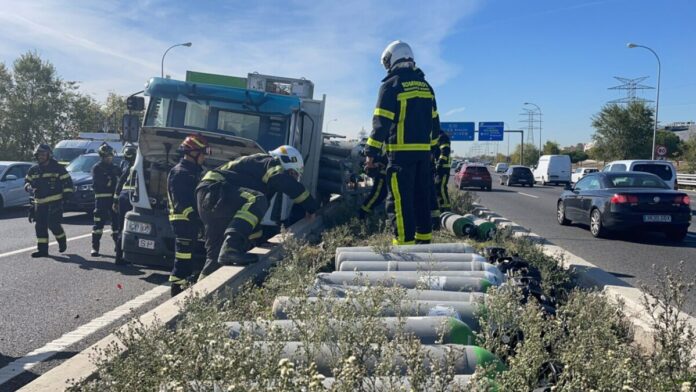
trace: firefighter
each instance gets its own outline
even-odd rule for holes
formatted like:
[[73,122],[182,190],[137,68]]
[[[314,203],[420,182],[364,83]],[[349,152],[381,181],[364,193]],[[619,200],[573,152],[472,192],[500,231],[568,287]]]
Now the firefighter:
[[114,228],[112,233],[115,243],[115,264],[120,265],[125,264],[122,251],[122,233],[124,229],[125,219],[125,214],[133,208],[130,202],[130,192],[133,188],[130,182],[131,180],[130,174],[137,154],[137,147],[130,144],[125,146],[123,154],[124,161],[127,162],[127,167],[123,170],[116,186],[113,198],[113,204],[112,209],[116,216],[116,222],[111,226]]
[[34,208],[33,215],[37,240],[37,251],[31,254],[32,258],[44,257],[48,256],[48,245],[49,241],[48,228],[54,234],[59,246],[59,252],[63,253],[67,248],[67,242],[66,235],[61,225],[63,210],[63,204],[73,192],[73,186],[71,178],[66,169],[53,158],[51,148],[45,144],[40,144],[35,149],[33,155],[38,164],[31,167],[25,178],[25,190],[34,194]]
[[205,225],[206,241],[206,262],[199,279],[203,278],[213,272],[221,265],[246,265],[259,261],[256,255],[246,253],[249,248],[249,240],[261,236],[260,223],[269,206],[269,201],[286,194],[297,204],[303,207],[308,218],[313,219],[319,204],[299,181],[303,171],[303,158],[296,148],[289,146],[282,146],[266,154],[255,154],[236,159],[206,173],[197,188],[197,198],[201,219]]
[[386,148],[388,159],[386,178],[389,189],[387,208],[394,231],[393,244],[429,243],[432,239],[431,220],[431,193],[434,186],[431,165],[431,154],[436,145],[439,129],[439,120],[433,88],[425,81],[423,73],[416,68],[413,53],[409,45],[401,41],[393,41],[384,51],[381,58],[383,65],[388,73],[381,86],[376,107],[373,114],[373,129],[366,145],[366,167],[370,168],[375,165],[374,159],[380,155],[382,148]]
[[386,175],[387,159],[385,154],[383,154],[374,159],[374,167],[364,169],[366,174],[373,179],[373,186],[365,201],[362,204],[358,214],[361,219],[372,213],[374,208],[385,200],[387,195]]
[[[113,233],[118,231],[118,224],[116,215],[112,208],[112,203],[116,187],[121,174],[120,168],[113,163],[114,151],[112,147],[104,142],[98,149],[100,161],[92,167],[91,173],[93,180],[93,186],[95,198],[95,208],[93,214],[94,223],[92,233],[92,245],[91,256],[95,257],[100,256],[100,242],[105,224],[110,221]],[[115,236],[113,241],[116,242]]]
[[444,131],[440,130],[438,139],[435,166],[435,187],[437,191],[437,199],[440,212],[450,211],[451,204],[448,192],[448,185],[450,176],[451,164],[452,160],[451,155],[450,138]]
[[210,153],[210,147],[205,137],[201,135],[188,135],[178,148],[182,156],[179,163],[172,168],[168,176],[168,188],[169,220],[175,235],[175,262],[169,280],[171,284],[171,297],[175,296],[180,293],[192,277],[193,271],[193,251],[198,239],[199,230],[201,225],[196,200],[195,191],[203,170],[202,166],[206,158]]

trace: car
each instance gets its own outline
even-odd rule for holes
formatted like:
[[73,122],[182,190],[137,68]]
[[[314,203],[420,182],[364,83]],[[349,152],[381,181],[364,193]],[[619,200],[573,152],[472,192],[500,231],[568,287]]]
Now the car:
[[0,212],[4,208],[25,205],[29,203],[29,194],[24,189],[25,177],[29,169],[34,164],[29,162],[9,161],[0,161]]
[[634,231],[639,230],[664,232],[670,240],[682,241],[687,234],[691,219],[690,199],[688,194],[671,189],[661,178],[654,174],[641,172],[596,172],[586,176],[573,186],[568,185],[556,202],[557,220],[560,225],[568,225],[575,222],[589,225],[591,234],[595,237],[607,237],[612,231]]
[[501,163],[503,162],[496,164],[495,168],[495,172],[498,173],[505,173],[508,169],[508,164],[506,163]]
[[[71,177],[74,187],[74,191],[72,195],[65,203],[65,211],[87,212],[89,213],[94,210],[94,202],[93,179],[91,173],[92,167],[100,161],[100,156],[96,153],[82,154],[67,165],[66,169]],[[112,163],[119,166],[123,163],[122,156],[116,155]]]
[[575,183],[585,176],[590,173],[598,172],[599,170],[596,168],[589,168],[579,167],[581,168],[576,168],[573,172],[571,176],[571,183]]
[[678,190],[677,177],[677,171],[671,162],[663,160],[617,160],[609,163],[601,170],[604,172],[621,172],[634,171],[651,173],[658,176],[669,185],[671,189]]
[[534,185],[534,179],[532,171],[527,167],[518,165],[514,165],[509,167],[505,173],[501,175],[500,185],[504,185],[508,186],[517,185],[525,186],[526,185],[533,187]]
[[122,151],[124,144],[119,139],[119,134],[99,133],[79,133],[80,139],[64,140],[58,142],[52,150],[54,158],[60,163],[64,165],[68,164],[81,155],[91,153],[95,153],[103,143],[107,143],[118,152]]
[[550,183],[557,184],[562,183],[567,184],[571,182],[571,161],[569,155],[543,155],[540,158],[533,172],[535,180],[543,185]]
[[468,187],[474,187],[489,191],[492,189],[492,178],[486,166],[481,165],[465,164],[455,173],[455,184],[459,190]]

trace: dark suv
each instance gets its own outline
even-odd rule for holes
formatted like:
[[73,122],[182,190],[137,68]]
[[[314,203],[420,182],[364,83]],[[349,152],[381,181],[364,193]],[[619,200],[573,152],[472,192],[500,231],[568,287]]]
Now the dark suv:
[[533,174],[529,168],[524,166],[515,165],[510,167],[506,172],[501,175],[500,184],[508,186],[517,185],[525,186],[526,185],[533,187],[534,185],[534,179]]
[[459,190],[467,187],[474,187],[489,191],[492,189],[492,179],[487,167],[479,165],[463,165],[455,175],[455,184]]

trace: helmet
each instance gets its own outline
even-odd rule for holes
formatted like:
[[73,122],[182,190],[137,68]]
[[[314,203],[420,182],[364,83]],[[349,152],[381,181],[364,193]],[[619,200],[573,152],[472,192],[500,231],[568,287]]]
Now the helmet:
[[129,144],[124,147],[123,156],[125,160],[129,162],[133,162],[135,160],[137,152],[137,147],[133,145]]
[[98,152],[99,156],[103,158],[103,157],[114,156],[114,149],[109,145],[110,144],[104,143],[98,148]]
[[53,157],[52,156],[52,151],[49,145],[47,144],[40,144],[35,147],[33,154],[33,158],[38,158],[38,154],[41,152],[45,152],[47,153],[49,158]]
[[386,47],[381,56],[381,62],[386,70],[390,70],[392,66],[401,61],[409,60],[414,61],[414,56],[413,52],[411,48],[407,43],[398,40],[392,42]]
[[281,165],[284,170],[294,170],[301,176],[303,172],[304,163],[303,158],[300,152],[294,147],[287,145],[283,145],[274,150],[270,151],[269,154],[274,157],[280,160]]
[[179,152],[188,153],[198,151],[210,155],[210,148],[207,139],[203,136],[199,134],[197,135],[193,134],[187,136],[181,144],[179,148]]

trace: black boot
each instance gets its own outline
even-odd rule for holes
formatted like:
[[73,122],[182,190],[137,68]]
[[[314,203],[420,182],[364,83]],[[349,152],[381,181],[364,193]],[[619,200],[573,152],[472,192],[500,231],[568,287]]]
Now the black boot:
[[37,251],[32,253],[30,257],[35,258],[45,257],[49,256],[48,251],[48,245],[44,243],[45,244],[39,244],[37,247]]
[[64,253],[67,249],[67,239],[64,237],[57,240],[59,247],[59,251],[60,253]]
[[98,244],[94,244],[92,245],[91,256],[96,257],[100,256],[99,250],[99,246]]
[[247,246],[246,241],[240,234],[232,233],[227,235],[225,240],[221,248],[218,260],[219,265],[233,265],[242,266],[251,264],[258,261],[258,255],[246,253]]
[[177,296],[179,294],[183,291],[183,289],[182,285],[176,283],[172,283],[170,289],[170,296],[173,297]]

